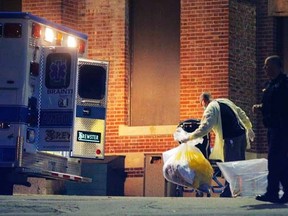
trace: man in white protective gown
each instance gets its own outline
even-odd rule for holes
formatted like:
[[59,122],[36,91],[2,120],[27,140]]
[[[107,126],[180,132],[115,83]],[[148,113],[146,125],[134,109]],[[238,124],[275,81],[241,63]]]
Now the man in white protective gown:
[[[243,110],[228,99],[222,98],[217,99],[213,99],[210,93],[205,92],[200,95],[200,104],[204,107],[204,111],[199,127],[195,131],[188,133],[179,140],[178,141],[182,143],[191,140],[207,135],[211,131],[213,131],[215,135],[215,141],[214,146],[209,159],[220,160],[224,162],[233,161],[245,160],[245,154],[246,148],[250,148],[250,140],[253,142],[255,135],[252,129],[252,124],[249,118]],[[228,181],[226,182],[224,191],[220,195],[220,197],[232,197]],[[180,126],[176,131],[184,130]]]

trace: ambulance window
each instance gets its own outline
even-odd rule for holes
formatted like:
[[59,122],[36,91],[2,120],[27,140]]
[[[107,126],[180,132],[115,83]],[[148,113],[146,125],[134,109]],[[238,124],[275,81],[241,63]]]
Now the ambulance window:
[[46,87],[50,89],[59,89],[68,88],[70,84],[71,64],[71,55],[67,53],[52,53],[47,56],[46,60],[46,64],[45,83]]
[[0,37],[2,37],[2,24],[0,22]]
[[83,98],[99,100],[103,99],[105,97],[106,83],[106,71],[103,67],[94,65],[82,65],[79,69],[79,75],[78,92],[80,97]]
[[4,37],[9,38],[21,38],[22,34],[22,25],[19,23],[8,23],[4,24]]

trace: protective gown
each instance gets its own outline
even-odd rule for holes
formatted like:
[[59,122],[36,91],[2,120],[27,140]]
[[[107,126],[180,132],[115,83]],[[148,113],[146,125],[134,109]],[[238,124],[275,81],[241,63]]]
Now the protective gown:
[[[210,102],[206,108],[203,114],[200,125],[195,131],[190,134],[189,139],[193,139],[205,136],[207,134],[212,130],[215,134],[215,141],[214,146],[209,158],[212,159],[224,161],[224,142],[222,129],[222,125],[220,107],[218,101],[227,105],[232,109],[240,123],[244,126],[247,134],[248,129],[252,129],[252,124],[246,114],[241,108],[237,106],[231,101],[228,99],[222,98],[220,99],[216,99]],[[249,150],[250,146],[249,139],[247,138],[247,147]]]

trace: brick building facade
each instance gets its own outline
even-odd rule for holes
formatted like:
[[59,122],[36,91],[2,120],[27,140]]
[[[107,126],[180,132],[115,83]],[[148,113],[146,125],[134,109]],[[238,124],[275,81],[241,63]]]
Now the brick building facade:
[[253,115],[250,108],[260,100],[262,86],[266,79],[262,71],[262,65],[266,56],[273,54],[279,54],[287,59],[288,57],[283,50],[283,32],[280,31],[286,21],[268,14],[268,0],[259,1],[253,0],[215,0],[211,1],[197,0],[180,0],[179,71],[179,89],[175,87],[177,91],[178,121],[170,124],[131,125],[131,57],[130,10],[132,0],[51,0],[47,1],[35,0],[22,0],[22,10],[83,32],[88,35],[88,57],[92,59],[110,61],[109,78],[106,150],[106,155],[125,155],[125,171],[127,175],[125,183],[125,196],[145,196],[145,155],[153,153],[161,155],[161,153],[177,145],[173,139],[172,135],[179,121],[189,118],[201,118],[202,112],[198,99],[201,92],[210,91],[214,97],[227,97],[244,109],[252,120],[256,134],[256,139],[247,153],[249,158],[263,157],[267,151],[266,132],[262,125],[261,115]]

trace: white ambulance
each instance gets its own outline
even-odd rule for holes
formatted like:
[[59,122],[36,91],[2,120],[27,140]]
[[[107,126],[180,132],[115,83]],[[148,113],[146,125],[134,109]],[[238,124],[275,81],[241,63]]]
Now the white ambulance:
[[104,159],[105,128],[108,74],[108,62],[90,60],[86,59],[87,47],[87,35],[28,13],[20,12],[0,12],[0,174],[2,183],[0,185],[0,194],[13,194],[13,184],[20,184],[29,186],[28,177],[41,177],[49,179],[65,179],[83,182],[91,182],[91,179],[80,176],[81,158]]

